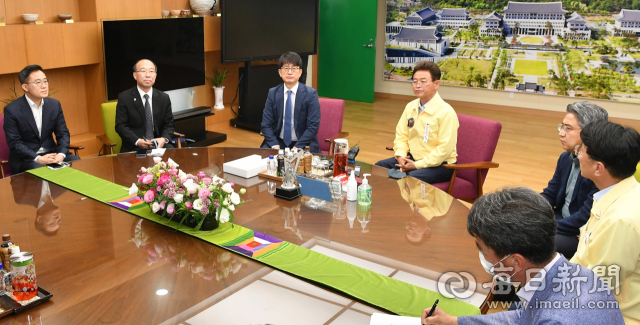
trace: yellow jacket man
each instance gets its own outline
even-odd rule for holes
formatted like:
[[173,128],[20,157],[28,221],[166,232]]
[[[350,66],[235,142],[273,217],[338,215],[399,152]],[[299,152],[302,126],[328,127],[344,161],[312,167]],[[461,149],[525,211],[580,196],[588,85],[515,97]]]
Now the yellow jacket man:
[[581,175],[593,181],[600,191],[593,195],[594,201],[588,222],[581,228],[577,251],[570,261],[591,269],[605,281],[615,295],[626,324],[640,324],[640,185],[633,176],[636,170],[636,165],[640,159],[640,134],[632,128],[625,127],[607,121],[588,124],[580,134],[583,144],[577,146],[575,151],[580,161]]
[[451,164],[456,163],[456,157],[457,131],[459,124],[456,113],[450,105],[443,101],[437,92],[440,82],[441,71],[435,63],[427,61],[421,61],[414,67],[413,76],[413,92],[419,98],[407,104],[407,105],[396,127],[396,137],[394,141],[395,157],[379,161],[375,165],[391,169],[397,169],[430,184],[450,181],[453,171],[442,167],[443,163]]

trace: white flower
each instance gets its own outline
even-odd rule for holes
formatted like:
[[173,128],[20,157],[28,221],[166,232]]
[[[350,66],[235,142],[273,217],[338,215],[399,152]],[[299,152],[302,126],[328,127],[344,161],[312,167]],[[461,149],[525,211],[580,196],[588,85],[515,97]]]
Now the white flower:
[[193,186],[190,186],[186,187],[186,189],[189,193],[190,194],[194,194],[198,191],[198,187],[194,184],[191,185]]
[[161,162],[162,158],[160,157],[154,157],[153,160],[155,164],[159,164]]
[[215,174],[212,178],[212,182],[214,182],[214,183],[219,181],[220,180],[222,179],[220,178],[216,175]]
[[213,185],[210,185],[206,188],[211,192],[213,192],[215,190],[215,186],[212,184]]
[[229,199],[227,198],[225,198],[222,203],[223,206],[228,206],[229,204]]
[[187,175],[186,173],[181,170],[178,171],[178,176],[181,180],[186,179]]
[[228,208],[229,210],[234,211],[235,211],[235,206],[234,205],[230,205]]
[[155,213],[157,213],[161,208],[158,202],[154,202],[152,205],[152,211]]
[[146,173],[147,172],[147,168],[143,167],[142,166],[141,171],[142,173]]
[[182,203],[184,195],[182,194],[176,194],[174,197],[175,202],[178,203]]
[[139,190],[136,184],[134,182],[131,187],[130,189],[129,187],[129,195],[137,194]]
[[222,186],[222,190],[228,193],[232,193],[233,191],[233,189],[230,183],[227,183]]
[[224,223],[229,222],[230,218],[230,214],[228,210],[226,209],[221,209],[221,214],[219,219],[220,223]]
[[175,166],[176,168],[180,166],[174,161],[170,158],[168,158],[167,162],[168,166]]
[[185,188],[190,187],[194,185],[194,183],[192,179],[189,179],[183,183],[183,185]]
[[240,197],[238,193],[232,193],[230,196],[231,203],[235,205],[239,204],[240,202]]
[[203,201],[200,199],[196,199],[193,203],[193,209],[196,210],[201,210],[203,206]]

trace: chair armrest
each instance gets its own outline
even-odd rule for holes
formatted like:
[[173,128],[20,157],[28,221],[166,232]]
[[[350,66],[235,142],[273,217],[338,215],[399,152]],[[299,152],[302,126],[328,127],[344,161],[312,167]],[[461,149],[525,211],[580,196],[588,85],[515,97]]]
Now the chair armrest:
[[331,142],[336,139],[346,137],[349,135],[349,132],[340,132],[328,139],[325,139],[325,142]]
[[0,168],[1,178],[5,178],[4,165],[4,164],[8,164],[8,161],[7,160],[4,160],[0,161]]
[[494,162],[475,162],[477,163],[457,164],[443,164],[442,167],[449,169],[484,169],[495,168],[499,167],[499,164]]
[[117,145],[116,143],[112,141],[105,135],[99,135],[95,137],[102,142],[104,146],[110,146],[112,147]]
[[185,135],[177,132],[174,132],[173,135],[177,137],[177,148],[181,148],[181,138],[185,138]]
[[70,145],[68,148],[69,150],[73,150],[74,151],[74,155],[79,157],[78,152],[78,150],[81,150],[85,148],[84,146],[74,146]]

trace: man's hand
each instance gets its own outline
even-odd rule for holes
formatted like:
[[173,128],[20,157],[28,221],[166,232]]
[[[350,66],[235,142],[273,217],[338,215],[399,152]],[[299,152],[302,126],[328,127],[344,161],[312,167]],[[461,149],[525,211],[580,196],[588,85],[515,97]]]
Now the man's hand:
[[152,145],[152,141],[151,140],[139,139],[137,146],[143,149],[150,149]]
[[56,154],[52,153],[50,153],[42,156],[36,160],[36,162],[42,165],[46,165],[49,164],[54,163],[54,161]]
[[[415,166],[415,161],[411,160],[409,156],[405,157],[396,157],[396,160],[400,163],[395,165],[400,168],[399,169],[399,170],[406,173],[417,169]],[[399,162],[402,161],[402,163]]]
[[158,146],[158,148],[163,148],[164,144],[166,143],[166,139],[164,138],[156,138],[149,141],[151,142],[156,141]]
[[58,163],[58,164],[62,163],[65,157],[63,157],[63,156],[59,154],[55,154],[53,161],[53,163]]
[[272,150],[273,149],[279,150],[280,148],[280,146],[278,145],[274,145],[276,146],[272,146]]
[[428,324],[457,325],[458,323],[457,317],[449,315],[437,306],[431,317],[427,318],[427,316],[432,308],[431,308],[424,309],[422,315],[422,324]]

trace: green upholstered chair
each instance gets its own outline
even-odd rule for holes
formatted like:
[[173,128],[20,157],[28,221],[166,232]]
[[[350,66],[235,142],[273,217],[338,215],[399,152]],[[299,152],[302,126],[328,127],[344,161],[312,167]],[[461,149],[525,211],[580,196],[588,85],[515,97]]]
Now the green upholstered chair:
[[[110,102],[101,104],[101,111],[103,127],[105,135],[96,136],[103,144],[99,154],[116,154],[120,153],[122,143],[122,139],[115,130],[115,123],[117,102]],[[179,139],[184,137],[184,135],[176,132],[173,135]],[[177,141],[177,147],[181,149],[181,141]]]
[[635,175],[634,175],[637,181],[640,182],[640,162],[637,166],[636,172]]

